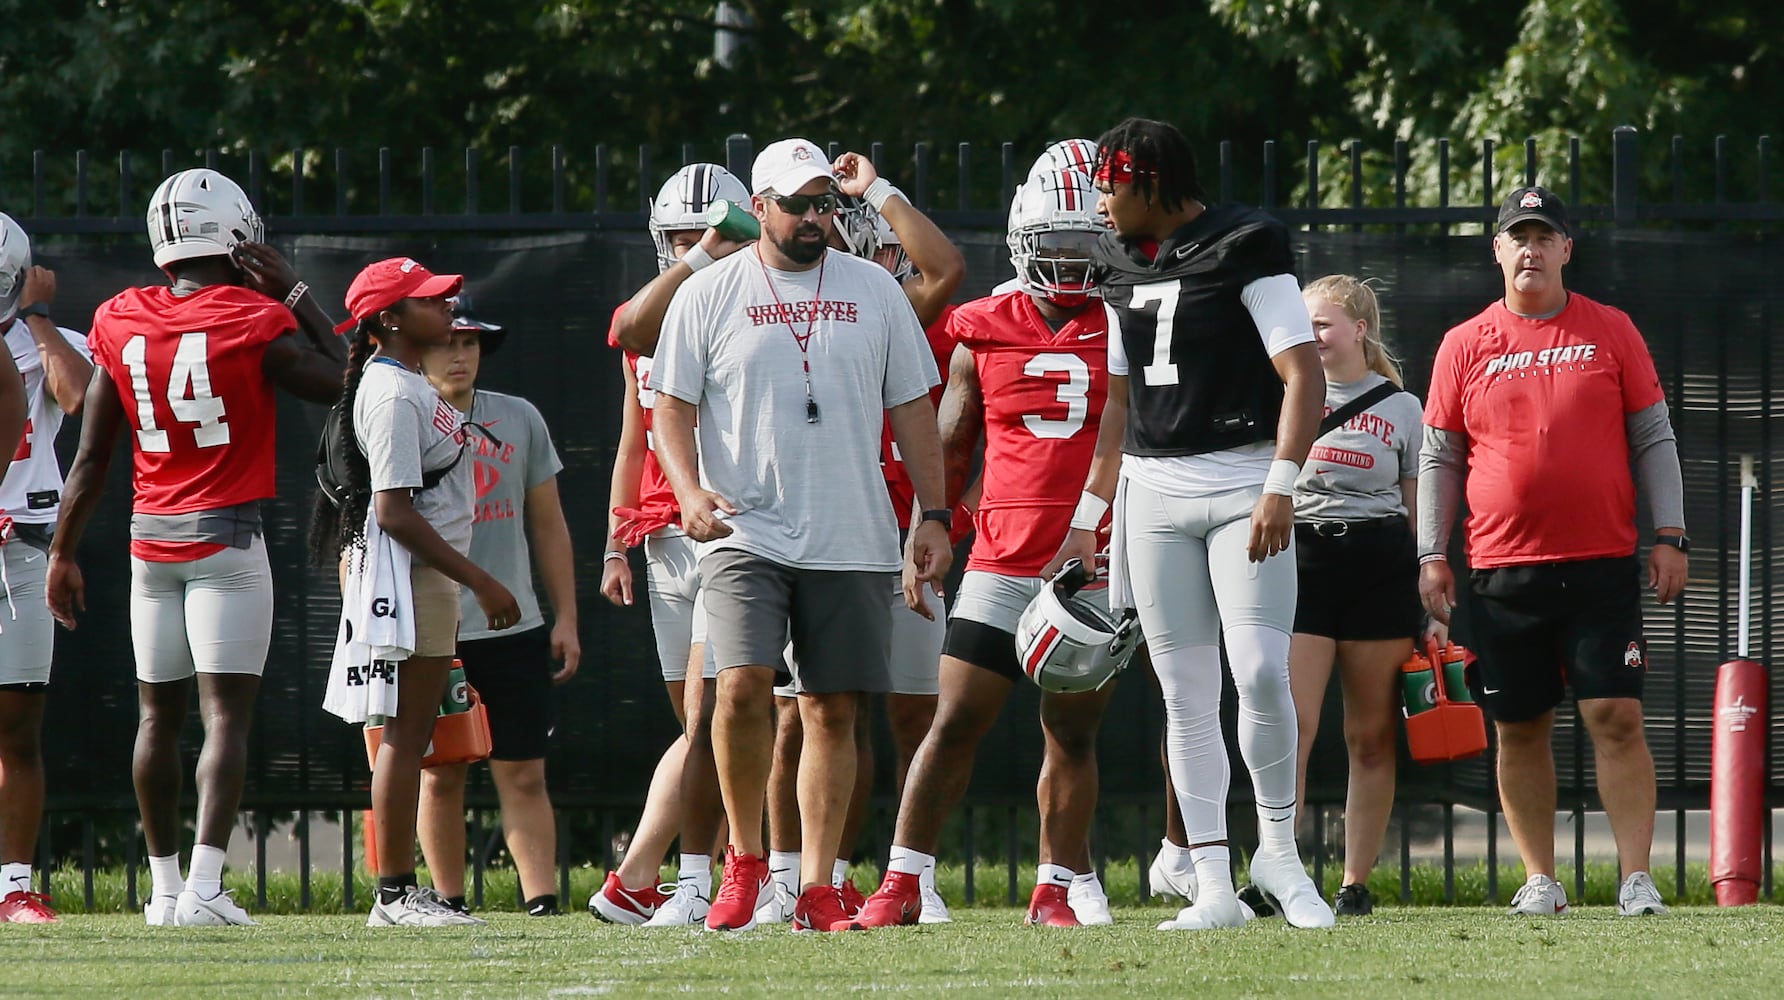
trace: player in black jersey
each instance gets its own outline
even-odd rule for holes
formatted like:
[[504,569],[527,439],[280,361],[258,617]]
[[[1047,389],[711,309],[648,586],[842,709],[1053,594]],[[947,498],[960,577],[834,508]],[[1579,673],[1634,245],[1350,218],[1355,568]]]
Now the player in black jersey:
[[1286,670],[1297,588],[1292,547],[1292,488],[1323,413],[1324,379],[1284,226],[1259,210],[1235,204],[1208,205],[1187,139],[1169,123],[1130,118],[1101,137],[1095,171],[1099,210],[1111,224],[1096,253],[1109,321],[1109,397],[1084,495],[1057,561],[1094,556],[1093,527],[1114,498],[1116,543],[1111,552],[1111,604],[1125,597],[1137,608],[1165,699],[1169,762],[1197,872],[1195,901],[1160,929],[1198,929],[1240,925],[1251,913],[1236,897],[1230,873],[1224,808],[1230,773],[1219,722],[1221,641],[1225,642],[1240,700],[1239,743],[1252,777],[1260,820],[1260,845],[1249,866],[1252,879],[1297,926],[1330,926],[1334,917],[1301,864],[1294,838],[1297,726]]

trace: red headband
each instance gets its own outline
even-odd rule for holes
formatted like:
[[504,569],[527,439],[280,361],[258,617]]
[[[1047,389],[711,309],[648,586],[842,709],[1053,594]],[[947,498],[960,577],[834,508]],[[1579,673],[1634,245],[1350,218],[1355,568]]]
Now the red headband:
[[1156,169],[1146,162],[1136,162],[1125,150],[1111,150],[1105,147],[1099,151],[1100,165],[1093,179],[1098,182],[1113,184],[1133,184],[1136,172],[1156,177]]

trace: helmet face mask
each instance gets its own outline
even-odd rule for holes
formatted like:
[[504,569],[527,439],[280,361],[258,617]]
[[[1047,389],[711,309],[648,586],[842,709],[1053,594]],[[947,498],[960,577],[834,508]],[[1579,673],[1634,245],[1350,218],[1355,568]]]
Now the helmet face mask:
[[1095,212],[1096,194],[1089,176],[1074,169],[1031,176],[1018,190],[1012,203],[1006,242],[1010,249],[1010,261],[1024,290],[1045,297],[1074,297],[1088,295],[1097,286],[1092,265],[1092,250],[1107,227]]
[[1079,693],[1101,689],[1126,667],[1141,637],[1131,610],[1118,620],[1078,593],[1085,576],[1080,564],[1073,559],[1036,595],[1020,617],[1015,635],[1018,659],[1026,675],[1041,689],[1056,693]]
[[163,268],[183,260],[230,254],[239,243],[264,241],[264,224],[240,186],[224,175],[204,167],[178,172],[164,180],[151,197],[145,221],[156,265]]
[[843,248],[855,256],[870,260],[874,260],[881,246],[879,228],[882,218],[879,212],[864,200],[849,195],[837,194],[838,207],[834,219],[834,229],[843,244]]
[[694,163],[682,167],[664,183],[651,203],[648,227],[656,250],[659,273],[668,269],[677,259],[670,242],[670,234],[682,231],[704,231],[707,227],[706,214],[713,202],[721,199],[748,207],[750,197],[748,190],[738,178],[720,165],[711,163]]
[[0,212],[0,329],[11,323],[15,316],[23,288],[25,275],[32,263],[30,240],[27,235],[15,220]]

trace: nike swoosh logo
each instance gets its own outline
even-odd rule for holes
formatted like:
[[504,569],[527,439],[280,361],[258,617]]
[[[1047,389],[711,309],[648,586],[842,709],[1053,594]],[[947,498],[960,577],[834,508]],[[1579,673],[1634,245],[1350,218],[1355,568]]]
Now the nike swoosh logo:
[[1199,244],[1190,244],[1192,245],[1180,248],[1172,254],[1175,259],[1182,260],[1199,249]]
[[1315,470],[1316,475],[1324,474],[1334,470],[1328,467],[1320,467]]
[[1078,335],[1077,339],[1082,341],[1102,336],[1103,331],[1095,331]]
[[29,563],[34,562],[43,557],[40,553],[35,555],[28,555],[23,558],[23,562]]
[[1482,688],[1482,693],[1486,695],[1493,695],[1500,693],[1500,689],[1484,688]]

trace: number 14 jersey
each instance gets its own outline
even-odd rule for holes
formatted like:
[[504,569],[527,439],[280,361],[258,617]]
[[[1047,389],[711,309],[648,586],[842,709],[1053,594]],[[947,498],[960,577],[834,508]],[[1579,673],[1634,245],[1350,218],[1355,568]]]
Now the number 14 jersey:
[[1065,535],[1088,472],[1107,395],[1107,329],[1105,312],[1095,300],[1054,331],[1025,292],[1016,291],[967,302],[950,315],[949,330],[954,340],[973,353],[984,407],[985,446],[982,475],[982,497],[975,518],[976,537],[967,568],[1011,576],[1036,576],[1056,552]]
[[274,387],[261,368],[267,344],[297,327],[293,316],[285,306],[246,287],[216,285],[181,297],[167,287],[132,288],[120,293],[98,307],[88,339],[94,360],[112,378],[132,433],[134,512],[148,514],[181,514],[236,505],[275,496],[274,458],[276,411]]

